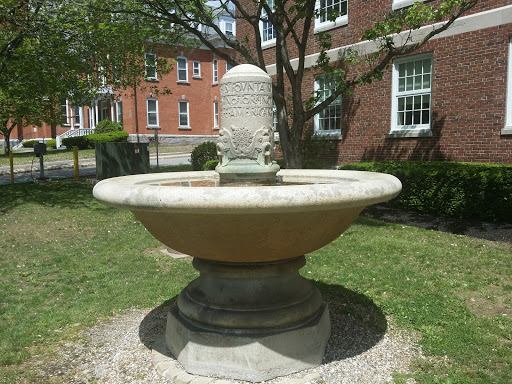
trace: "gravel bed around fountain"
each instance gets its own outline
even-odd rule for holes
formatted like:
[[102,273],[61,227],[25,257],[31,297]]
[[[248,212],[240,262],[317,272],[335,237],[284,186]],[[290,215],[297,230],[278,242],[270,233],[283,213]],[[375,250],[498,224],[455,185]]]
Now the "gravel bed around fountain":
[[[152,310],[131,310],[108,321],[99,324],[82,333],[77,341],[67,343],[57,348],[51,357],[35,357],[26,363],[34,367],[34,374],[44,382],[77,384],[94,383],[110,384],[151,383],[194,384],[242,384],[247,382],[188,375],[175,359],[166,355],[161,336],[165,333],[166,315],[171,303],[166,303]],[[294,384],[385,383],[392,382],[392,372],[407,372],[410,362],[424,357],[412,336],[402,330],[394,329],[391,323],[373,303],[366,303],[358,310],[358,304],[353,302],[343,303],[338,297],[325,292],[324,297],[329,304],[332,324],[332,334],[321,366],[264,382],[270,384]]]

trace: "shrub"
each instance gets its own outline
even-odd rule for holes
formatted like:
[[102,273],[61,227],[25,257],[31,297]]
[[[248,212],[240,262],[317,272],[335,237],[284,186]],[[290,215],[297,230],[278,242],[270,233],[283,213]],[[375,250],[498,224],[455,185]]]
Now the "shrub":
[[192,165],[194,170],[202,170],[206,162],[210,160],[216,160],[217,156],[216,143],[208,141],[203,143],[199,145],[194,148],[191,154],[191,159]]
[[76,146],[79,149],[85,149],[89,148],[89,144],[87,138],[87,136],[77,136],[73,137],[64,138],[61,143],[65,146],[69,149],[70,149]]
[[118,132],[123,130],[123,128],[122,124],[117,122],[113,122],[107,119],[103,120],[98,123],[95,129],[95,134],[114,132]]
[[390,161],[386,162],[372,162],[342,165],[339,169],[348,169],[380,172],[392,174],[400,179],[403,185],[401,194],[389,203],[403,208],[445,215],[483,220],[502,221],[512,221],[512,166],[474,163],[436,162],[405,162]]
[[25,148],[34,148],[34,145],[40,141],[38,140],[27,140],[22,142],[22,146]]
[[89,148],[94,149],[95,143],[112,142],[126,142],[129,136],[128,132],[122,131],[118,131],[116,132],[94,134],[83,136],[70,137],[63,139],[63,143],[67,148],[71,148],[76,146],[80,149],[85,149]]
[[220,160],[217,159],[213,160],[209,160],[204,164],[203,169],[204,171],[215,170],[216,166],[218,165],[219,161]]
[[47,148],[56,148],[56,139],[51,139],[47,141],[46,142]]
[[101,133],[88,135],[86,136],[89,143],[90,148],[94,148],[95,143],[114,142],[126,142],[129,136],[128,132],[122,131],[116,131],[118,132]]

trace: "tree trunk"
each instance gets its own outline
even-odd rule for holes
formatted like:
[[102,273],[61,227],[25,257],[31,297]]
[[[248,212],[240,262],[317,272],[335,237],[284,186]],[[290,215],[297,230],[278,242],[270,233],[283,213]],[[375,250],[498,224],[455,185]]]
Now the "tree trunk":
[[300,119],[294,119],[291,123],[291,128],[288,136],[284,138],[285,142],[281,141],[281,149],[283,153],[286,168],[291,169],[298,169],[302,168],[303,164],[303,153],[302,142],[303,126]]
[[2,132],[4,136],[5,148],[4,150],[5,154],[9,154],[10,150],[10,131],[8,130],[5,132],[2,131]]

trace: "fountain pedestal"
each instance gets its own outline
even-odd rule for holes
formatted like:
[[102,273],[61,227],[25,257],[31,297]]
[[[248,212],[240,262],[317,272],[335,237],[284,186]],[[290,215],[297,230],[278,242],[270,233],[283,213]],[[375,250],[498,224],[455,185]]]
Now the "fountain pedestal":
[[328,310],[317,288],[299,274],[299,269],[305,265],[305,257],[301,256],[293,259],[267,263],[228,263],[194,259],[194,267],[200,271],[200,276],[192,282],[180,293],[177,304],[168,314],[166,338],[168,348],[189,373],[210,376],[223,376],[242,380],[261,381],[320,365],[330,333],[330,326]]

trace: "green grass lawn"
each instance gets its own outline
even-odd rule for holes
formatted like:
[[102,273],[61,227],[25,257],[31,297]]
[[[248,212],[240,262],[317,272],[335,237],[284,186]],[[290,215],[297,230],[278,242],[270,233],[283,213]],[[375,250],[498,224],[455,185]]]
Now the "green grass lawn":
[[[92,185],[84,182],[58,181],[45,184],[18,184],[0,187],[0,382],[13,383],[23,382],[38,383],[37,372],[30,368],[30,357],[36,354],[51,355],[52,348],[75,337],[78,331],[131,308],[153,308],[172,298],[197,274],[189,260],[169,259],[155,249],[161,246],[130,213],[101,205],[92,198]],[[301,271],[331,296],[354,292],[364,306],[377,306],[398,327],[415,333],[427,359],[415,362],[410,375],[419,383],[512,383],[512,245],[481,240],[361,218],[336,241],[307,257],[308,263]],[[409,376],[397,375],[395,381],[404,383]]]
[[[44,155],[44,161],[46,162],[66,160],[73,160],[73,150],[71,149],[62,150],[48,149],[48,153]],[[39,163],[39,158],[35,157],[32,151],[13,151],[13,165],[31,164],[33,162],[37,164]],[[159,145],[159,153],[191,152],[194,146],[177,146]],[[79,159],[95,159],[95,149],[85,149],[78,152]],[[0,153],[0,166],[9,166],[9,156],[4,153]],[[150,154],[156,154],[156,148],[154,144],[150,144]]]

